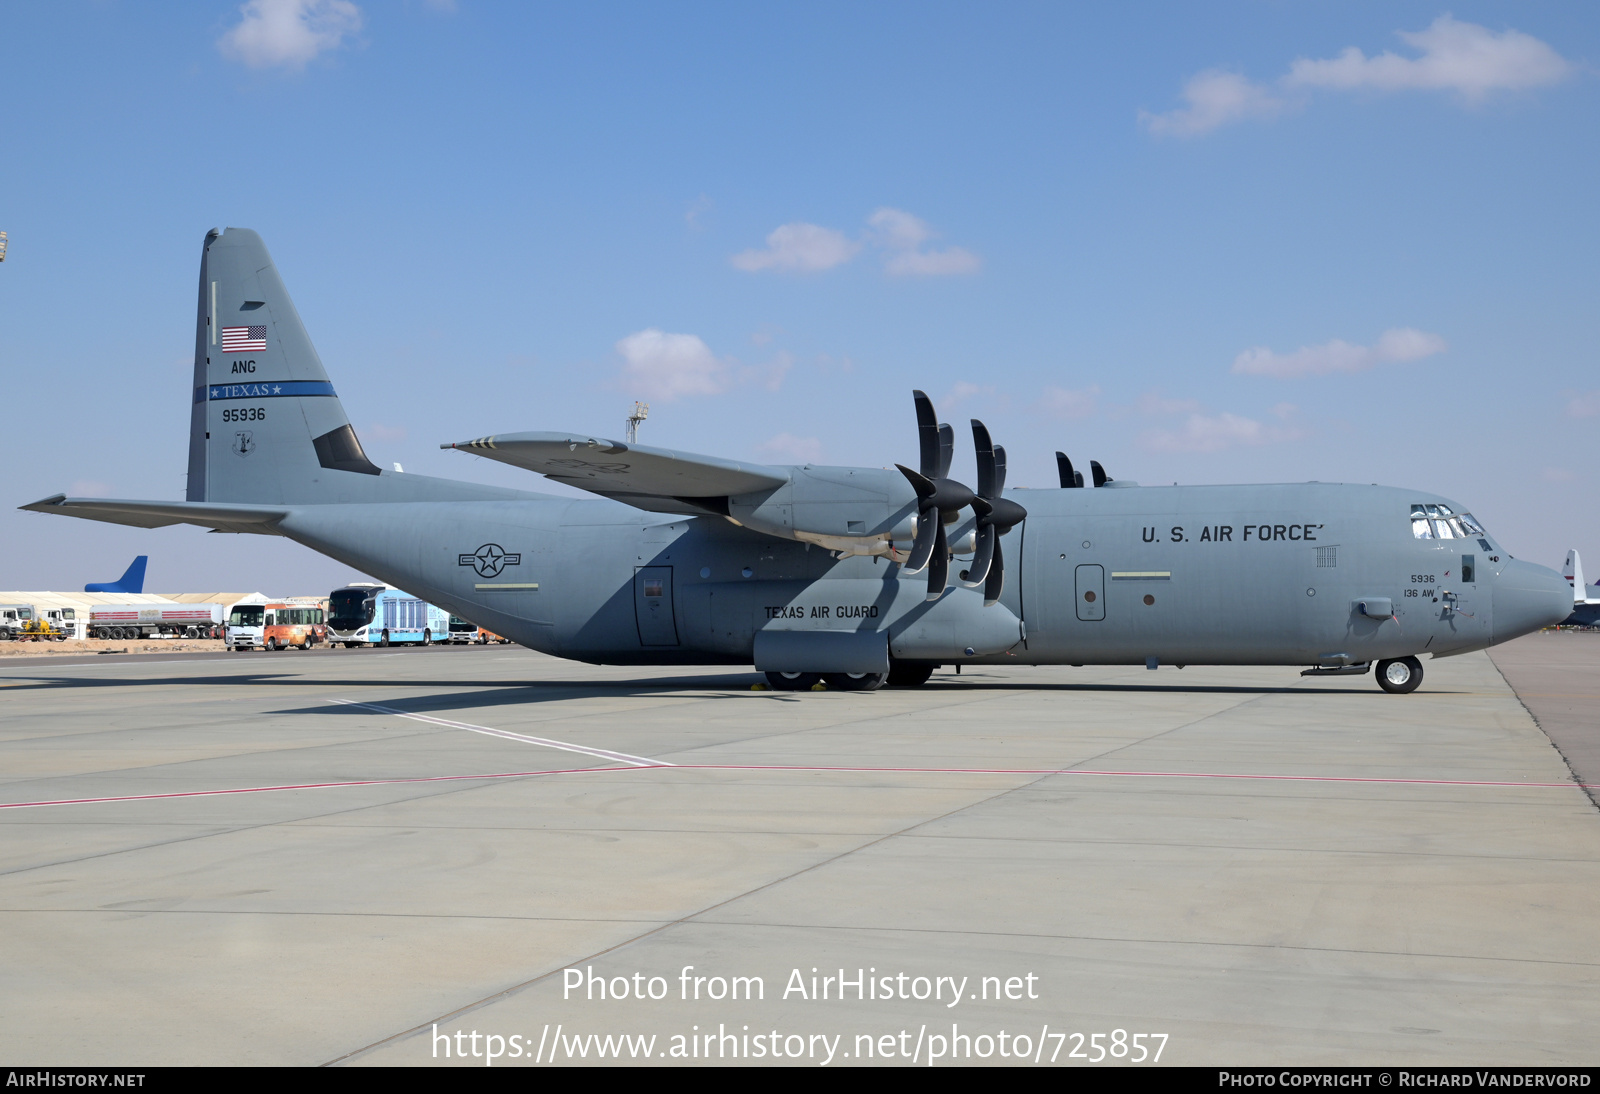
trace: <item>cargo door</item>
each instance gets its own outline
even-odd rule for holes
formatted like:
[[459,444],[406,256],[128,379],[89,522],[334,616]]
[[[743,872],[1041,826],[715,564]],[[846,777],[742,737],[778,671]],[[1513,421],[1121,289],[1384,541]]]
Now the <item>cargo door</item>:
[[643,566],[636,569],[634,586],[637,629],[642,646],[650,647],[678,646],[679,641],[674,620],[672,592],[672,566]]
[[1105,617],[1105,583],[1103,566],[1096,564],[1084,564],[1076,566],[1076,606],[1077,618],[1082,621],[1102,621]]

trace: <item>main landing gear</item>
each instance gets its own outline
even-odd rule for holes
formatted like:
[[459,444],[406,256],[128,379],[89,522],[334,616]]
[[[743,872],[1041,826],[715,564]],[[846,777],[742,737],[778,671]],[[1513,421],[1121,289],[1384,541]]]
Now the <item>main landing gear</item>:
[[926,683],[937,666],[932,662],[891,660],[889,673],[851,673],[765,672],[768,682],[772,690],[791,691],[809,691],[821,683],[828,691],[875,691],[887,685],[894,687],[915,687]]
[[1379,686],[1387,692],[1395,694],[1405,694],[1414,691],[1419,685],[1423,677],[1423,669],[1419,660],[1412,655],[1397,659],[1381,660],[1376,665],[1376,676]]
[[809,691],[820,683],[829,691],[872,691],[882,687],[886,678],[884,673],[830,673],[778,672],[770,671],[765,674],[772,690],[789,691]]

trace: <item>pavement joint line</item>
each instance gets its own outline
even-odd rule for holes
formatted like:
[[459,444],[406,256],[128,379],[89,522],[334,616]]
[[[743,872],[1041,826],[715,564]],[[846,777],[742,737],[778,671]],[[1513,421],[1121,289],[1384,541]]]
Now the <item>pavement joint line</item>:
[[1428,960],[1458,960],[1548,965],[1584,968],[1600,967],[1600,962],[1548,958],[1365,949],[1360,948],[1194,939],[1171,939],[1034,932],[1009,932],[902,926],[886,927],[866,925],[812,923],[794,923],[698,918],[684,926],[750,927],[780,930],[842,931],[884,934],[918,934],[1010,938],[1047,939],[1062,941],[1138,945],[1211,947],[1303,953],[1347,953],[1389,958],[1398,957]]
[[450,1012],[355,1049],[326,1062],[323,1066],[331,1066],[364,1055],[381,1047],[416,1036],[431,1025],[436,1028],[438,1023],[482,1008],[497,1000],[515,995],[553,976],[562,969],[599,958],[665,932],[674,926],[691,923],[699,917],[839,861],[921,827],[1013,793],[1020,787],[1009,787],[907,824],[895,831],[883,833],[766,881],[612,945],[462,1006]]
[[1210,772],[1148,771],[1049,767],[1027,768],[703,764],[639,763],[631,760],[627,766],[617,766],[339,781],[21,802],[0,803],[0,810],[289,791],[473,780],[493,780],[567,774],[599,774],[646,770],[703,771],[754,771],[832,774],[952,774],[1048,777],[1057,776],[1307,782],[1345,784],[1590,790],[1600,788],[1572,781],[1548,782],[1484,780],[1462,780]]
[[1387,958],[1397,957],[1424,960],[1455,960],[1584,968],[1600,967],[1600,962],[1534,957],[1367,949],[1363,948],[1244,942],[1215,939],[1157,938],[1016,931],[1012,932],[929,927],[881,926],[857,924],[793,923],[696,917],[668,922],[647,917],[626,918],[507,915],[465,915],[458,913],[407,912],[337,912],[266,909],[97,907],[93,908],[47,908],[9,907],[0,909],[4,914],[42,914],[268,916],[350,919],[401,919],[489,921],[494,922],[653,924],[659,929],[675,925],[691,928],[697,926],[885,934],[918,934],[964,937],[1019,938],[1139,946],[1205,947],[1299,953],[1345,953]]
[[[206,829],[176,838],[107,849],[66,859],[0,868],[1,877],[131,853],[164,848],[205,839],[235,835],[241,833],[364,812],[375,807],[369,803],[340,806],[306,816],[246,823],[218,824],[197,824],[189,826]],[[436,793],[419,795],[378,803],[379,808],[403,804],[425,798],[434,799],[477,787],[450,787]],[[412,781],[431,782],[453,781],[456,777],[445,776]],[[620,771],[631,771],[637,768],[619,768]]]
[[336,704],[358,707],[422,722],[523,742],[594,757],[605,760],[618,761],[639,767],[667,767],[676,766],[666,762],[611,750],[595,748],[483,726],[404,711],[396,708],[338,698],[325,700]]
[[[1037,784],[1051,775],[1071,773],[1061,767],[1039,772],[1035,777],[1017,786],[1008,787],[912,822],[894,831],[883,833],[856,846],[845,849],[707,906],[562,966],[566,968],[599,958],[660,934],[674,926],[689,924],[710,913],[899,837],[913,833],[918,829],[1000,799]],[[366,1054],[384,1046],[408,1039],[437,1024],[483,1008],[500,999],[515,995],[555,975],[560,969],[551,970],[460,1007],[447,1013],[358,1048],[326,1062],[323,1066],[332,1066]],[[1178,726],[1153,734],[1147,740],[1162,736],[1183,727]],[[673,770],[693,770],[692,766],[684,765]],[[1233,705],[1244,705],[1260,695]],[[733,770],[773,769],[744,767]],[[1212,716],[1208,715],[1189,724],[1194,724]]]

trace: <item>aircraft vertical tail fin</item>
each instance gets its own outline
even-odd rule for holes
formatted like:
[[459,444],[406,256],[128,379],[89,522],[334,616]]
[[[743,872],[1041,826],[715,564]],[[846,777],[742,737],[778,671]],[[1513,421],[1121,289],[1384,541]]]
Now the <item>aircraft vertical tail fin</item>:
[[1578,552],[1574,549],[1568,551],[1563,573],[1572,588],[1575,602],[1586,600],[1587,595],[1587,588],[1585,584],[1581,562]]
[[349,482],[352,478],[381,475],[380,469],[368,460],[260,236],[247,228],[209,232],[204,243],[199,290],[187,499],[191,501],[275,503],[354,500],[374,493]]
[[148,556],[141,555],[136,557],[121,577],[116,582],[102,583],[88,583],[84,588],[85,592],[142,594]]

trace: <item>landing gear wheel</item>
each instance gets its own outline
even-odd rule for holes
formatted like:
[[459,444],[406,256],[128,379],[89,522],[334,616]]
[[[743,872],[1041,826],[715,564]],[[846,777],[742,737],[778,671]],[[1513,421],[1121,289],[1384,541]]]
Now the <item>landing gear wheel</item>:
[[770,672],[765,673],[770,685],[774,690],[789,691],[802,691],[809,690],[823,679],[820,673],[788,672]]
[[389,631],[385,629],[382,633],[379,645],[382,647],[390,647],[390,636]]
[[1376,678],[1380,687],[1387,692],[1395,694],[1405,694],[1414,691],[1419,685],[1423,677],[1423,669],[1421,663],[1413,655],[1398,659],[1380,660],[1376,667]]
[[883,687],[887,674],[879,673],[829,673],[823,675],[824,682],[829,690],[846,691],[872,691]]
[[888,685],[894,687],[911,687],[923,685],[931,676],[936,666],[930,662],[911,662],[891,661],[890,669],[886,679]]

